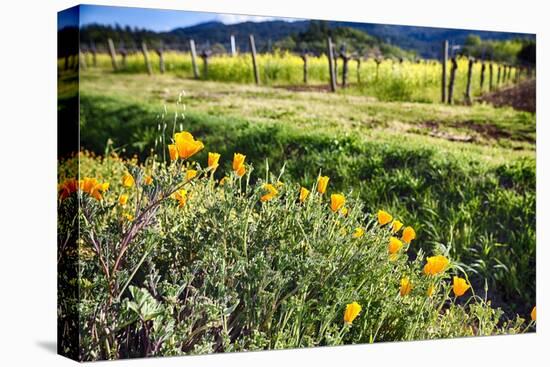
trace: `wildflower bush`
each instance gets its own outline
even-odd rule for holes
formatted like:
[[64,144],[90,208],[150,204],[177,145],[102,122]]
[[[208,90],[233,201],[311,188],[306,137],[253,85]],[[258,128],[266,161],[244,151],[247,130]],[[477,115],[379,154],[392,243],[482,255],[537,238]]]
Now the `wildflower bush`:
[[245,155],[238,153],[227,155],[210,152],[207,157],[200,153],[205,145],[187,132],[175,133],[166,149],[166,161],[154,155],[141,162],[136,159],[124,160],[112,153],[101,158],[85,152],[59,163],[59,251],[60,285],[59,330],[63,336],[77,335],[80,341],[69,338],[60,339],[62,349],[82,360],[91,360],[273,349],[525,332],[534,325],[535,309],[529,324],[519,317],[509,320],[502,317],[502,312],[475,294],[466,272],[444,251],[425,254],[422,250],[410,251],[423,241],[412,226],[395,213],[381,209],[373,213],[365,210],[365,204],[355,192],[333,190],[330,172],[325,170],[311,185],[287,180],[284,167],[276,175],[269,170],[255,171]]

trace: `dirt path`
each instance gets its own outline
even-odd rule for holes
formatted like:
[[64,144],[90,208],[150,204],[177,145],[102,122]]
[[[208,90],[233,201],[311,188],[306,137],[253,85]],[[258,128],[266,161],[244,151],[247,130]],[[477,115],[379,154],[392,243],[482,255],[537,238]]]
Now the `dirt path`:
[[521,83],[518,85],[486,94],[479,98],[479,100],[489,103],[497,107],[506,106],[510,106],[518,110],[532,112],[536,112],[536,80],[530,80]]

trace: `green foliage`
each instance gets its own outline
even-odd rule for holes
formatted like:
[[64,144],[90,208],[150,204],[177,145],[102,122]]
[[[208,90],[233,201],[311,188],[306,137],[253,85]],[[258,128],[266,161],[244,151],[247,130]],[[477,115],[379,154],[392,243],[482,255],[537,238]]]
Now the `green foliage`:
[[[243,119],[212,116],[207,114],[188,112],[181,126],[199,136],[203,136],[207,145],[228,159],[235,150],[244,153],[259,171],[263,171],[268,158],[272,169],[281,169],[284,161],[286,172],[294,179],[308,186],[313,184],[320,170],[331,177],[330,186],[335,190],[353,189],[354,195],[360,196],[368,213],[383,207],[397,213],[416,228],[422,239],[413,251],[422,248],[429,253],[434,249],[446,248],[455,260],[463,263],[477,284],[482,284],[486,278],[491,286],[491,294],[495,295],[512,310],[526,312],[535,303],[535,160],[530,158],[492,165],[485,164],[467,154],[443,153],[436,147],[428,145],[405,145],[400,139],[379,141],[342,133],[336,134],[315,130],[310,132],[278,123],[270,124],[257,124]],[[158,130],[153,113],[138,105],[123,103],[119,100],[86,97],[81,99],[82,145],[97,152],[103,152],[105,140],[112,138],[117,146],[128,140],[128,136],[145,136],[140,132]],[[145,150],[133,145],[125,146],[127,155],[137,153],[145,157],[155,145],[152,133],[150,141],[144,142]],[[171,132],[174,128],[170,122],[164,130]],[[157,154],[162,157],[162,150],[158,146]],[[199,159],[205,160],[205,155],[199,155]]]
[[[204,157],[198,154],[192,161],[167,164],[149,158],[142,165],[113,156],[103,158],[82,154],[79,165],[81,177],[95,177],[101,182],[111,182],[101,201],[79,191],[59,202],[60,213],[78,203],[79,239],[76,248],[58,250],[61,261],[79,261],[79,274],[68,281],[80,283],[79,311],[80,359],[87,360],[271,349],[512,333],[526,331],[522,318],[509,322],[483,299],[470,292],[457,301],[451,297],[451,274],[463,274],[457,262],[440,275],[423,275],[424,253],[416,242],[423,241],[423,232],[391,262],[387,251],[391,229],[379,225],[371,211],[364,204],[373,205],[345,188],[343,178],[330,164],[324,172],[330,172],[329,191],[324,195],[316,194],[315,177],[294,183],[296,164],[275,176],[267,169],[247,167],[247,175],[240,178],[223,166],[214,173],[201,167]],[[341,191],[346,194],[347,215],[330,211],[328,194]],[[344,324],[343,316],[346,305],[354,301],[363,306],[361,312],[351,325]],[[271,201],[260,202],[267,182],[278,186],[277,195]],[[182,187],[188,191],[188,199],[182,207],[170,194]],[[405,277],[412,281],[412,291],[407,296],[399,296],[400,280]],[[75,217],[60,215],[59,228],[74,227]],[[308,186],[312,193],[302,204],[298,199],[299,185]],[[124,173],[131,173],[136,183],[131,187],[124,187],[120,181]],[[187,170],[196,167],[200,174],[193,180],[185,179]],[[351,139],[342,143],[343,149],[361,149]],[[118,197],[124,193],[131,197],[126,205],[118,205]],[[360,238],[351,235],[358,226],[366,231]],[[62,167],[74,167],[76,158],[60,163]],[[437,289],[430,298],[425,294],[431,284]],[[415,224],[414,216],[406,216],[403,222]],[[152,185],[144,183],[145,174],[153,177]],[[221,176],[228,177],[221,186],[216,178]],[[62,317],[71,310],[63,307],[59,311]],[[225,164],[231,154],[222,150]],[[223,146],[207,143],[207,149]],[[123,213],[134,213],[130,221]],[[388,161],[383,169],[392,171]],[[251,155],[245,145],[241,151]]]

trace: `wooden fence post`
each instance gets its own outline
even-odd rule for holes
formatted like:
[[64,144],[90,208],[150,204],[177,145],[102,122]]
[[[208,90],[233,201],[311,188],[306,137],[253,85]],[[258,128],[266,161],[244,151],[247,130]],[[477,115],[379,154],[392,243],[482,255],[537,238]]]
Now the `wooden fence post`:
[[467,82],[465,98],[467,104],[472,104],[471,89],[472,71],[474,62],[474,58],[469,58],[468,67]]
[[498,65],[497,74],[497,83],[496,81],[497,88],[498,88],[501,82],[501,67],[502,66]]
[[375,60],[376,66],[376,80],[378,80],[379,76],[379,67],[382,61],[378,56]]
[[450,76],[448,92],[448,103],[451,104],[453,103],[453,96],[455,80],[456,72],[458,66],[457,64],[456,57],[452,57],[451,60],[451,65]]
[[96,67],[97,65],[97,50],[95,44],[96,43],[92,43],[91,47],[92,57],[92,63],[93,67]]
[[160,73],[164,73],[165,71],[165,65],[163,53],[163,46],[160,47],[155,50],[159,57],[159,65]]
[[489,91],[493,91],[494,88],[493,83],[493,66],[492,61],[489,65]]
[[306,84],[308,83],[308,72],[307,57],[307,53],[305,52],[304,51],[301,55],[301,57],[303,61],[303,83]]
[[256,51],[255,42],[253,34],[249,34],[249,40],[252,58],[253,67],[255,82],[258,86],[259,82],[259,72],[257,64],[256,55]]
[[361,58],[359,55],[356,59],[357,65],[356,74],[357,72],[357,83],[359,84],[361,83],[360,72],[361,62]]
[[483,92],[483,87],[485,78],[485,74],[486,66],[485,62],[483,62],[481,67],[480,82],[480,92]]
[[141,46],[143,55],[144,56],[144,60],[148,75],[152,75],[152,68],[151,63],[149,58],[147,46],[145,41],[143,41]]
[[125,69],[127,65],[127,52],[125,48],[123,48],[119,50],[120,55],[121,53],[122,58],[121,65],[122,69]]
[[208,77],[208,60],[211,54],[211,51],[206,49],[201,53],[201,57],[203,60],[203,71],[204,79],[207,79]]
[[442,103],[446,103],[446,88],[447,72],[448,50],[448,42],[446,39],[444,42],[443,40],[442,53],[442,60],[441,58],[442,66],[442,77],[441,86],[442,84],[441,95]]
[[194,78],[197,79],[199,78],[199,74],[198,67],[196,60],[197,57],[195,43],[193,39],[191,39],[189,40],[191,56],[192,60],[192,65]]
[[236,47],[235,36],[233,34],[230,36],[231,50],[231,56],[234,57],[236,56]]
[[336,79],[334,67],[334,63],[333,46],[332,41],[330,37],[328,37],[327,40],[327,53],[329,65],[330,84],[330,88],[331,92],[335,92],[336,90]]
[[116,54],[114,44],[112,39],[110,38],[108,38],[108,46],[111,58],[113,68],[116,72],[118,69],[118,67],[116,59]]

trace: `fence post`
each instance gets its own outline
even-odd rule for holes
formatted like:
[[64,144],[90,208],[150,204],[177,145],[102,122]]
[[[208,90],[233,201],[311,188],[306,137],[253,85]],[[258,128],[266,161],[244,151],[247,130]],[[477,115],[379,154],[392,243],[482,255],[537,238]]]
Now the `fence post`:
[[467,104],[472,104],[471,89],[472,71],[474,62],[474,58],[469,58],[468,68],[467,81],[466,92],[466,96],[465,94]]
[[233,34],[230,36],[231,50],[231,56],[234,57],[236,56],[236,47],[235,36]]
[[360,72],[361,62],[361,58],[359,55],[356,59],[357,65],[356,74],[357,72],[357,83],[359,84],[361,83]]
[[378,56],[375,60],[376,66],[376,80],[378,80],[379,76],[379,67],[382,61]]
[[249,37],[250,46],[252,58],[255,82],[258,86],[259,82],[259,72],[257,64],[256,55],[256,51],[255,42],[253,34],[250,34]]
[[123,48],[119,50],[120,55],[121,53],[122,58],[121,65],[122,69],[125,69],[127,64],[127,52],[125,48]]
[[160,73],[164,73],[165,71],[165,66],[163,54],[163,46],[160,47],[155,50],[159,57],[159,65]]
[[152,68],[149,57],[148,52],[147,46],[145,41],[143,42],[142,43],[142,52],[144,57],[144,61],[146,66],[148,75],[152,75]]
[[196,57],[197,57],[195,43],[193,39],[190,39],[189,42],[192,61],[193,74],[195,79],[198,79],[199,77],[198,64],[197,66]]
[[308,74],[307,57],[307,53],[305,52],[304,51],[301,55],[301,57],[303,61],[303,83],[306,84],[308,83]]
[[108,46],[111,58],[113,68],[116,72],[118,69],[118,67],[116,59],[116,54],[114,44],[112,39],[110,38],[108,38]]
[[480,91],[482,94],[483,90],[483,87],[485,78],[485,74],[486,66],[485,62],[483,62],[481,67],[480,82]]
[[336,79],[334,65],[333,47],[331,38],[329,36],[327,39],[327,53],[329,64],[330,86],[331,93],[336,91]]
[[493,83],[493,66],[492,61],[489,65],[489,91],[493,91],[494,88]]
[[442,83],[441,81],[442,88],[441,93],[442,103],[446,103],[446,88],[447,72],[448,50],[448,42],[446,39],[444,42],[443,40],[442,53]]
[[497,74],[497,80],[496,84],[497,88],[498,88],[501,82],[501,67],[502,66],[498,65]]
[[452,57],[451,60],[451,65],[450,76],[448,92],[448,103],[451,104],[453,103],[453,96],[455,80],[456,72],[458,66],[457,64],[456,57]]

